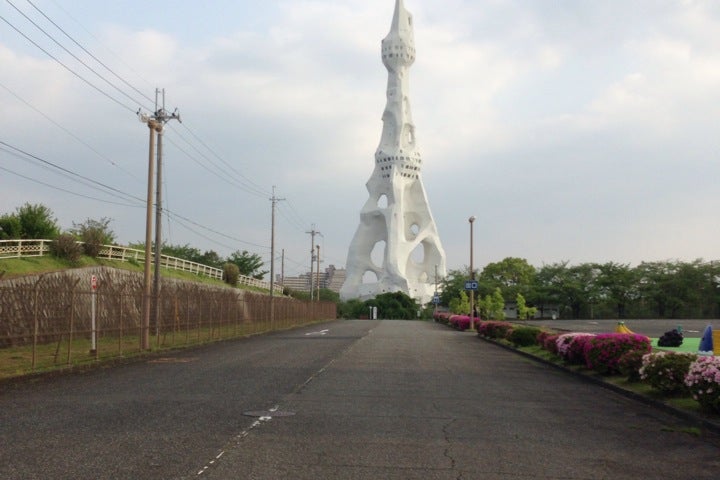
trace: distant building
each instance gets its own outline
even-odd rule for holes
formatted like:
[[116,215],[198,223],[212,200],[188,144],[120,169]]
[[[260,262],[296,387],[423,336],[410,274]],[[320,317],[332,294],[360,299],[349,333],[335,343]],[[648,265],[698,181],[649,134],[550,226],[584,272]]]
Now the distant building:
[[[337,269],[334,265],[330,265],[325,271],[320,273],[313,272],[313,290],[319,281],[320,289],[327,289],[339,293],[340,289],[345,281],[346,273],[346,269]],[[284,287],[292,290],[309,292],[311,290],[310,283],[311,274],[308,272],[295,277],[290,277],[286,276],[283,281],[280,275],[276,275],[276,281],[283,284]]]

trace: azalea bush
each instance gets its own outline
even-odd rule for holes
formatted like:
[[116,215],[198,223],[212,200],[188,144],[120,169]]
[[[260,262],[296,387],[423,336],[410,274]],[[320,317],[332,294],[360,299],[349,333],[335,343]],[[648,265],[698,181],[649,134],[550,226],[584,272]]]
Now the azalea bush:
[[684,384],[689,390],[693,397],[705,411],[720,413],[720,357],[714,356],[698,356],[695,361],[690,364],[684,380]]
[[541,331],[538,335],[537,339],[537,343],[543,348],[553,354],[558,355],[557,338],[558,340],[559,334],[545,331]]
[[559,356],[569,363],[574,364],[581,364],[585,363],[583,353],[585,341],[588,337],[594,336],[594,334],[578,332],[574,332],[572,333],[562,334],[557,338],[556,342]]
[[493,321],[484,321],[479,324],[477,328],[479,336],[495,339],[503,339],[507,337],[509,333],[513,328],[512,324],[507,322]]
[[610,333],[606,334],[600,334],[590,337],[583,338],[583,356],[587,367],[603,374],[611,374],[620,372],[619,365],[620,358],[626,353],[630,351],[640,351],[648,354],[651,350],[651,342],[649,338],[642,335],[621,333]]
[[690,369],[690,365],[697,359],[697,355],[692,353],[660,352],[646,354],[643,357],[640,372],[641,379],[649,384],[654,388],[666,394],[674,394],[681,393],[686,390],[686,385],[685,381]]
[[449,318],[449,322],[450,326],[462,331],[467,330],[470,326],[471,321],[469,316],[465,315],[451,315]]
[[642,366],[642,358],[648,352],[640,350],[630,350],[622,355],[618,360],[618,369],[622,375],[626,377],[629,382],[638,382],[641,380],[640,375],[640,369]]
[[535,345],[537,344],[537,339],[540,329],[536,327],[524,326],[520,326],[512,329],[510,333],[507,335],[507,339],[514,345],[520,347]]
[[449,319],[451,315],[449,312],[441,312],[439,311],[434,313],[433,317],[436,322],[445,324],[449,324]]

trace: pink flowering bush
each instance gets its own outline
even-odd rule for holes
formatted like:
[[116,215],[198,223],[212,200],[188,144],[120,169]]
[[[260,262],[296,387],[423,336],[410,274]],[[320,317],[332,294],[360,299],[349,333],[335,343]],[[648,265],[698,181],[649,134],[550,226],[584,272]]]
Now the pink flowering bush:
[[684,380],[685,386],[689,388],[691,394],[704,410],[720,413],[720,357],[714,356],[700,356],[690,365]]
[[557,338],[556,342],[559,356],[569,363],[574,364],[580,364],[584,363],[584,358],[583,351],[586,338],[594,336],[594,334],[586,333],[575,332],[571,333],[563,334]]
[[648,352],[640,350],[632,350],[623,354],[618,360],[618,368],[621,374],[625,376],[629,382],[638,382],[641,380],[640,375],[640,369],[642,366],[642,357]]
[[513,328],[511,324],[507,322],[491,321],[483,321],[477,326],[478,336],[496,339],[502,339],[506,338]]
[[541,332],[538,337],[538,343],[546,350],[553,354],[558,355],[558,351],[557,340],[560,335],[547,332]]
[[449,319],[452,313],[439,311],[434,313],[433,317],[436,322],[445,324],[449,324]]
[[465,315],[451,315],[449,318],[449,325],[461,331],[467,330],[470,326],[471,321],[469,316]]
[[638,350],[648,354],[651,350],[651,342],[649,338],[642,335],[619,333],[610,333],[606,334],[600,334],[584,339],[583,344],[583,356],[586,366],[602,374],[611,374],[620,372],[619,365],[619,361],[622,356],[629,351]]
[[642,366],[639,373],[642,380],[647,382],[654,388],[666,394],[673,394],[680,393],[686,390],[685,380],[691,365],[697,358],[697,355],[693,353],[669,352],[657,352],[644,355],[642,361]]

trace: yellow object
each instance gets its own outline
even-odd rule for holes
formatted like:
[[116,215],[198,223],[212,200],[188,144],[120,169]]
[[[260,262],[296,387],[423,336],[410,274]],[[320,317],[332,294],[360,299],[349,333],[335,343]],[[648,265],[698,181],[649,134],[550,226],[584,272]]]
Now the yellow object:
[[615,329],[615,333],[630,334],[634,334],[634,332],[630,330],[627,326],[625,326],[624,322],[618,322],[618,323]]
[[720,355],[720,330],[713,330],[712,332],[713,346],[713,351],[714,355]]

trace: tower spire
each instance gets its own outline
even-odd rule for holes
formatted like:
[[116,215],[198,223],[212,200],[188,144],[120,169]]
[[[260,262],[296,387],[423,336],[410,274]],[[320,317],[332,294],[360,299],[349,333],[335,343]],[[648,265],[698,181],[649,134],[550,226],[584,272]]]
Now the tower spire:
[[445,275],[445,255],[430,211],[421,177],[422,157],[417,147],[409,100],[409,69],[415,60],[415,52],[412,14],[404,8],[403,0],[397,0],[390,31],[381,43],[381,56],[388,73],[387,100],[382,119],[383,123],[381,138],[375,154],[375,168],[366,185],[370,196],[360,214],[360,224],[355,234],[348,253],[346,281],[340,292],[343,298],[370,298],[385,292],[402,291],[424,303],[431,299],[434,288],[431,280],[436,266],[440,275]]

